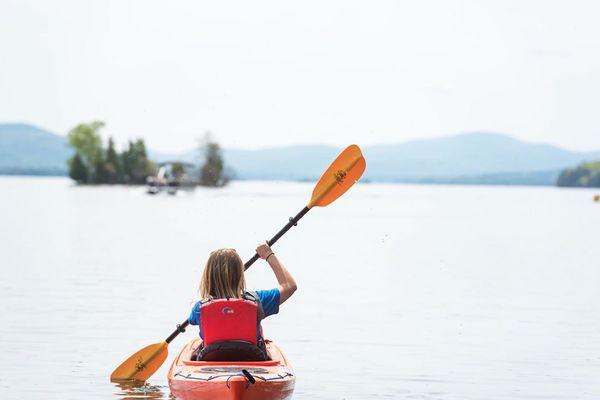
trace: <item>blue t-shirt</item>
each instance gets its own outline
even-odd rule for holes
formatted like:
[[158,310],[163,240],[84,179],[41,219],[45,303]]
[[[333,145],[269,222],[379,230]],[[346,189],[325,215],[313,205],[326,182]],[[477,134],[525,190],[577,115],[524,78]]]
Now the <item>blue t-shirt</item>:
[[[280,296],[280,292],[278,288],[273,288],[275,289],[255,291],[262,305],[264,312],[264,316],[265,318],[271,315],[277,314],[279,310]],[[198,300],[193,307],[188,320],[191,325],[200,325],[200,337],[203,337],[201,327],[201,308],[202,302]]]

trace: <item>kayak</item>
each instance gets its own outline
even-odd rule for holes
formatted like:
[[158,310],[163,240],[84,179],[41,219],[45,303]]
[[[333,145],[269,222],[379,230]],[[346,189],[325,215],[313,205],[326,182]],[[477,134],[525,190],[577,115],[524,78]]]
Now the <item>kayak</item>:
[[188,343],[181,351],[174,361],[168,373],[168,381],[171,392],[178,400],[281,400],[290,399],[294,390],[295,378],[291,366],[283,353],[275,343],[269,340],[265,340],[266,348],[271,360],[254,362],[208,361],[191,361],[192,354],[201,344],[201,339],[195,339]]

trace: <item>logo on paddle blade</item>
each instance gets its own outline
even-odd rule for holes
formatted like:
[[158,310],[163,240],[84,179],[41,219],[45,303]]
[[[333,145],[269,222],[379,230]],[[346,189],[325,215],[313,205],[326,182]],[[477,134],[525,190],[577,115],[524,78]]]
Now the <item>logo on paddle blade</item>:
[[336,182],[339,184],[343,183],[343,181],[345,178],[347,174],[347,172],[343,170],[338,170],[334,175]]
[[135,366],[136,371],[138,371],[138,372],[142,370],[146,367],[146,365],[143,359],[140,357],[138,360],[138,361]]

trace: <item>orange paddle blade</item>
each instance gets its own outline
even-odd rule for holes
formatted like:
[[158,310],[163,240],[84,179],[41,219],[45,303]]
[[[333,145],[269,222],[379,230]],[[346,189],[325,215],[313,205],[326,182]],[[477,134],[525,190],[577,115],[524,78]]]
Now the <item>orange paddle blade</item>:
[[110,377],[111,381],[126,380],[132,380],[145,381],[159,369],[167,357],[168,353],[168,345],[165,341],[153,344],[142,349],[131,356],[114,370]]
[[361,152],[360,148],[356,145],[350,145],[337,157],[321,177],[314,190],[310,201],[307,206],[309,208],[316,206],[324,207],[330,204],[347,191],[354,183],[360,179],[366,167],[366,162]]

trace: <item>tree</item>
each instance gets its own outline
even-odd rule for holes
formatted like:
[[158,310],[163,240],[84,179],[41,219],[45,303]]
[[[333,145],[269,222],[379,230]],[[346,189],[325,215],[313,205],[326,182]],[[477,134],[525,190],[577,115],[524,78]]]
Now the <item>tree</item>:
[[98,131],[106,125],[101,121],[94,121],[87,124],[79,124],[68,133],[69,145],[74,148],[76,155],[80,156],[77,163],[81,162],[85,167],[87,174],[85,182],[96,182],[97,169],[102,163],[102,141]]
[[107,172],[105,169],[105,164],[103,158],[101,158],[97,160],[96,164],[93,169],[94,170],[94,174],[91,179],[90,178],[91,183],[97,184],[106,183],[107,179]]
[[222,155],[221,149],[218,143],[214,141],[210,133],[207,132],[200,144],[199,148],[203,162],[200,172],[200,186],[219,187],[226,185],[230,179],[230,174],[226,171]]
[[112,137],[109,137],[108,143],[108,147],[106,151],[104,166],[104,171],[106,178],[106,183],[119,183],[122,179],[122,174],[121,161],[117,152],[115,149],[114,141]]
[[129,141],[127,149],[122,153],[121,157],[123,172],[123,179],[125,183],[129,183],[138,184],[145,183],[147,177],[153,173],[155,166],[147,157],[146,148],[143,139],[139,139],[134,142]]
[[584,163],[574,168],[569,168],[562,171],[557,180],[557,186],[570,187],[600,187],[600,161],[592,162]]
[[85,183],[88,181],[89,173],[86,166],[81,158],[79,154],[76,154],[69,159],[69,177],[78,183]]

